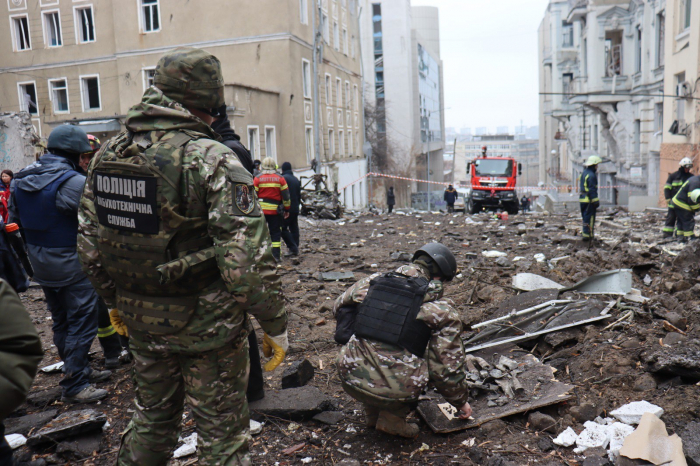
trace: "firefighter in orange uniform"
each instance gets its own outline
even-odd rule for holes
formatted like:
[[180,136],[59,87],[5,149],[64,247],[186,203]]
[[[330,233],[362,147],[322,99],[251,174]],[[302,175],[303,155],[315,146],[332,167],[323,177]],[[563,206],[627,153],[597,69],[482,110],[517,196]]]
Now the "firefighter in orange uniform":
[[276,173],[276,163],[271,157],[267,157],[262,161],[261,168],[261,173],[254,178],[254,186],[259,199],[261,208],[265,216],[272,241],[272,253],[276,260],[280,262],[281,244],[281,229],[283,220],[288,217],[291,204],[288,186],[283,176]]

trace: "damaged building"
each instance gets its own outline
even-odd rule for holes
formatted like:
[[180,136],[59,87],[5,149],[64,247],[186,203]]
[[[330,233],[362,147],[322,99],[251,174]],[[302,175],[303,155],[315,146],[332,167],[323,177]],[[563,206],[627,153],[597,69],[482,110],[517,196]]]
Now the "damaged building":
[[[550,186],[576,184],[583,169],[583,162],[589,155],[598,155],[606,161],[599,168],[600,199],[603,203],[625,205],[634,204],[655,205],[667,174],[676,169],[681,156],[674,156],[674,163],[662,163],[662,140],[668,137],[673,118],[667,115],[679,112],[678,106],[690,107],[676,87],[669,86],[669,81],[679,80],[677,74],[672,76],[664,67],[668,56],[676,63],[677,41],[685,34],[686,42],[698,41],[697,34],[691,39],[690,1],[569,0],[550,2],[539,30],[540,86],[540,124],[542,131],[540,142],[540,176]],[[682,125],[676,125],[676,137],[687,138],[691,128],[684,113]],[[688,75],[688,81],[693,81],[697,75],[697,65]],[[696,61],[698,43],[694,47]]]

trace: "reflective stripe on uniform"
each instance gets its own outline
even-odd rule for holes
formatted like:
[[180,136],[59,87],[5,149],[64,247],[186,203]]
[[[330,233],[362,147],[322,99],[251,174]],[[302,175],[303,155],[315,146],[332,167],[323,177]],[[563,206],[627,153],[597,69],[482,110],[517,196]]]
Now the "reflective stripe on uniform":
[[261,208],[264,210],[276,211],[277,207],[280,204],[274,204],[262,201],[260,203]]
[[281,241],[279,242],[274,242],[273,240],[272,245],[272,247],[275,248],[281,248]]
[[281,188],[281,183],[261,183],[256,187],[259,188]]
[[108,337],[116,333],[116,331],[112,325],[110,325],[110,326],[102,328],[98,328],[98,332],[97,334],[98,338],[103,338]]
[[679,201],[675,196],[673,199],[673,203],[677,206],[685,210],[692,211],[700,210],[700,204],[696,204],[690,205],[681,201]]

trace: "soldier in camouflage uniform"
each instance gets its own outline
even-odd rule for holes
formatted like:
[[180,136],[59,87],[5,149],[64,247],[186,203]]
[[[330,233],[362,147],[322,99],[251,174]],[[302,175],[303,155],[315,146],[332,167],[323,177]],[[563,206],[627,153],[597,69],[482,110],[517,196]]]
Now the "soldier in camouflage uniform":
[[252,177],[211,128],[213,110],[223,105],[223,80],[219,59],[201,49],[179,48],[165,54],[157,65],[154,86],[145,91],[141,103],[131,108],[125,122],[127,130],[106,143],[91,163],[80,209],[79,250],[84,269],[97,290],[110,307],[116,307],[129,332],[134,359],[135,413],[123,437],[118,459],[118,465],[166,465],[177,442],[185,399],[190,406],[197,426],[200,464],[215,465],[249,464],[249,415],[246,396],[248,374],[247,313],[254,315],[265,332],[263,348],[267,356],[275,355],[264,367],[272,371],[284,358],[287,348],[287,318],[281,294],[281,284],[271,252],[271,241],[255,195]]
[[[431,243],[418,250],[415,254],[412,263],[398,268],[396,273],[412,277],[423,277],[430,281],[416,320],[421,321],[430,329],[429,343],[422,358],[399,346],[353,335],[338,356],[338,368],[343,388],[350,396],[363,403],[367,425],[389,434],[413,438],[419,434],[418,425],[406,423],[406,417],[430,383],[460,412],[460,417],[467,418],[471,415],[471,408],[467,402],[468,392],[466,373],[464,364],[465,354],[461,339],[462,325],[459,316],[448,302],[441,299],[443,292],[443,282],[451,280],[456,273],[456,261],[450,251],[440,243]],[[370,282],[382,274],[378,273],[359,281],[346,291],[335,301],[334,312],[337,317],[339,309],[357,306],[364,301],[370,288]]]

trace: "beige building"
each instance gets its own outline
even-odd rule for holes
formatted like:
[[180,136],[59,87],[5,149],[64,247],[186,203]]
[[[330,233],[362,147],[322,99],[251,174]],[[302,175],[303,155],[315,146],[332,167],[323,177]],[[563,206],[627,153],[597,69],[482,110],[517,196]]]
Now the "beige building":
[[[28,111],[41,135],[46,137],[53,127],[64,123],[77,124],[102,138],[115,134],[123,125],[125,114],[153,82],[154,67],[163,53],[178,46],[191,46],[205,49],[221,59],[226,86],[225,94],[230,116],[236,131],[257,160],[269,155],[280,163],[288,161],[303,174],[311,173],[310,167],[315,155],[314,106],[318,104],[321,170],[340,188],[365,175],[366,165],[362,151],[363,143],[360,50],[357,0],[322,0],[319,10],[314,8],[315,0],[199,0],[7,0],[0,4],[0,11],[8,18],[0,24],[0,111]],[[324,45],[322,59],[318,66],[318,102],[314,101],[313,50],[315,21],[320,23]],[[341,195],[349,207],[365,205],[366,187],[358,183]]]
[[[700,119],[700,94],[697,90],[700,76],[700,0],[667,0],[666,17],[665,64],[664,95],[678,97],[664,99],[663,112],[663,142],[661,146],[659,186],[663,186],[669,173],[677,170],[680,158],[689,157],[694,160],[695,166],[693,173],[698,174],[700,165],[700,152],[698,146],[700,142],[700,132],[698,126]],[[663,198],[662,192],[658,197]]]

